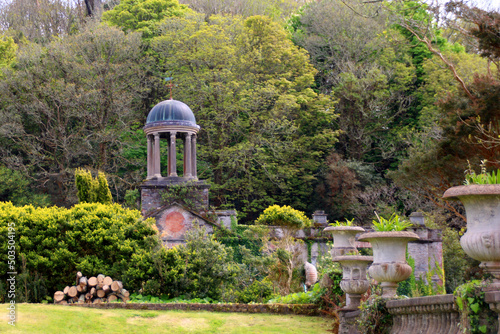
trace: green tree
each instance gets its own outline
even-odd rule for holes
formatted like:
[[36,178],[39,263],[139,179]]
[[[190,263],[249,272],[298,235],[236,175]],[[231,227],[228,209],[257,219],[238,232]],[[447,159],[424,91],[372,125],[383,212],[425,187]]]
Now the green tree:
[[14,61],[16,56],[16,52],[18,47],[16,43],[15,44],[13,38],[4,35],[0,35],[0,68],[3,67],[11,65]]
[[93,178],[90,171],[82,169],[75,169],[75,182],[77,190],[77,195],[80,203],[91,203],[112,204],[112,197],[105,174],[99,170],[97,178]]
[[[477,55],[469,55],[451,50],[444,50],[434,47],[429,38],[419,33],[418,27],[410,26],[414,33],[440,60],[439,65],[426,61],[423,65],[429,67],[429,80],[422,87],[423,97],[438,102],[437,107],[430,106],[423,110],[421,119],[422,131],[412,138],[409,157],[392,176],[398,183],[407,187],[427,198],[438,206],[442,207],[450,212],[450,225],[459,228],[464,224],[465,216],[456,204],[440,199],[443,193],[448,187],[463,183],[463,173],[469,161],[473,165],[477,165],[482,158],[488,160],[493,167],[498,168],[499,152],[497,139],[500,132],[498,128],[498,118],[499,112],[497,103],[499,91],[498,71],[492,71],[487,61],[478,59]],[[455,7],[451,4],[450,10],[458,9],[452,13],[471,24],[471,32],[483,29],[485,22],[499,25],[498,13],[491,13],[462,5]],[[482,55],[497,63],[499,55],[491,52],[492,35],[486,33],[488,41]],[[468,21],[468,15],[472,15],[474,20]],[[500,46],[500,39],[496,38],[496,43]],[[477,36],[479,41],[482,35]]]
[[231,0],[180,0],[180,3],[186,4],[195,11],[205,14],[205,17],[208,18],[213,15],[229,14],[234,15],[240,15],[244,17],[248,17],[258,15],[264,15],[276,19],[283,19],[289,16],[300,5],[302,1],[292,0],[241,0],[237,1]]
[[74,194],[73,171],[75,167],[84,166],[115,176],[111,179],[115,190],[143,178],[140,173],[123,173],[124,168],[134,169],[134,157],[121,153],[126,149],[139,145],[136,138],[136,122],[142,123],[144,107],[142,98],[147,95],[147,64],[141,63],[142,42],[139,34],[133,33],[126,35],[118,29],[105,26],[89,25],[85,30],[78,34],[55,40],[47,48],[31,43],[22,46],[18,53],[15,68],[3,68],[3,77],[0,81],[0,134],[1,149],[0,158],[6,167],[17,170],[25,168],[54,199],[57,204],[75,203],[75,198],[67,195]]
[[331,122],[335,118],[332,99],[313,91],[315,69],[308,61],[307,53],[293,45],[282,27],[268,18],[257,16],[243,20],[237,17],[212,16],[208,23],[199,15],[185,18],[173,18],[166,20],[162,27],[164,34],[152,40],[152,47],[164,63],[165,69],[173,72],[178,88],[175,93],[177,99],[184,101],[192,108],[202,129],[200,133],[199,146],[199,178],[208,178],[215,184],[211,191],[214,205],[233,203],[241,213],[253,215],[278,200],[307,210],[316,180],[313,176],[327,152],[333,147],[336,135]]
[[0,201],[11,202],[15,205],[26,205],[30,204],[34,206],[48,206],[51,204],[49,196],[46,194],[40,194],[34,189],[33,180],[27,175],[19,171],[13,170],[0,165]]
[[102,17],[103,21],[111,25],[122,28],[124,32],[131,31],[141,32],[144,38],[149,39],[158,34],[158,27],[163,19],[170,17],[179,17],[191,11],[187,6],[179,4],[178,0],[124,0],[112,9],[103,13]]
[[83,22],[83,18],[80,11],[81,7],[77,4],[62,0],[13,0],[0,2],[0,30],[14,38],[16,42],[20,41],[24,39],[30,41],[40,43],[48,43],[56,36],[61,37],[69,35],[79,29]]

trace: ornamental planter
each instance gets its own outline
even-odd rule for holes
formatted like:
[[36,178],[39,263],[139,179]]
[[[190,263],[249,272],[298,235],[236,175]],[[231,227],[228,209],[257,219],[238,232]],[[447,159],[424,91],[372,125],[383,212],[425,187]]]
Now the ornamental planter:
[[460,240],[461,245],[467,255],[482,262],[479,266],[494,277],[492,288],[500,288],[500,184],[488,184],[486,185],[468,185],[453,187],[447,190],[443,196],[444,198],[457,199],[461,201],[465,208],[467,220],[467,230]]
[[369,269],[370,276],[380,283],[382,288],[382,298],[393,298],[397,296],[396,292],[398,283],[408,278],[412,274],[412,269],[406,262],[406,250],[408,242],[419,238],[415,233],[403,231],[391,231],[387,232],[370,232],[362,235],[357,239],[370,242],[373,250],[373,263]]
[[345,256],[340,256],[333,258],[333,261],[341,264],[343,271],[343,277],[339,287],[346,293],[346,305],[342,310],[356,310],[360,306],[361,296],[368,291],[370,284],[367,278],[367,268],[369,264],[373,262],[373,257],[369,256],[349,255]]
[[355,238],[356,234],[361,233],[365,231],[362,227],[354,226],[331,226],[324,229],[324,232],[329,232],[333,234],[333,239],[334,243],[331,252],[332,258],[350,253],[354,253],[359,254],[355,245]]

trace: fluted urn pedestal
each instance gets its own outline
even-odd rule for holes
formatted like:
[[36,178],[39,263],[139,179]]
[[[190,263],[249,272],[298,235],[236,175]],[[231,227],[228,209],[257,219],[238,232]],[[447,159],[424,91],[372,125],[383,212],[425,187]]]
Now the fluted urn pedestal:
[[373,257],[369,256],[351,255],[341,256],[333,258],[333,261],[341,264],[343,271],[343,277],[339,287],[346,293],[346,305],[342,310],[356,310],[360,305],[362,295],[367,292],[370,286],[370,282],[367,278],[367,268],[369,264],[373,262]]
[[362,227],[354,226],[331,226],[324,229],[324,232],[332,233],[334,242],[333,247],[331,251],[332,258],[345,255],[351,253],[359,254],[355,245],[355,235],[365,231]]
[[361,235],[358,240],[367,241],[371,243],[373,251],[373,263],[370,267],[368,272],[371,277],[381,284],[383,298],[393,298],[397,296],[396,292],[398,283],[408,278],[412,272],[412,268],[406,263],[406,250],[408,242],[419,239],[418,235],[412,232],[400,231],[391,231],[389,232],[372,232]]
[[460,240],[461,245],[467,255],[481,262],[480,266],[488,273],[494,277],[491,289],[500,289],[500,184],[493,184],[491,185],[468,185],[453,187],[447,190],[444,194],[443,198],[457,199],[461,201],[465,208],[467,221],[467,230]]

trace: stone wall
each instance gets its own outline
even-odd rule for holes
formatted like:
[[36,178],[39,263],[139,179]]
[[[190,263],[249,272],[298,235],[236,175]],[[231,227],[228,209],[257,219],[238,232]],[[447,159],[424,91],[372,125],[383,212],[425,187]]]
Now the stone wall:
[[259,313],[282,314],[292,314],[314,316],[320,315],[320,312],[317,306],[312,304],[204,304],[172,303],[161,303],[156,304],[152,303],[106,303],[102,304],[69,304],[65,306],[83,307],[105,309],[124,309],[147,310],[173,310],[196,311],[230,312],[247,313]]
[[[170,203],[165,202],[161,197],[162,192],[168,191],[169,187],[175,186],[182,183],[170,182],[162,180],[157,181],[155,180],[148,180],[141,185],[141,211],[143,216],[147,217],[164,206],[168,206]],[[202,181],[192,181],[183,183],[186,187],[190,187],[195,190],[194,193],[196,194],[193,199],[202,209],[208,210],[209,204],[209,190],[210,186]]]

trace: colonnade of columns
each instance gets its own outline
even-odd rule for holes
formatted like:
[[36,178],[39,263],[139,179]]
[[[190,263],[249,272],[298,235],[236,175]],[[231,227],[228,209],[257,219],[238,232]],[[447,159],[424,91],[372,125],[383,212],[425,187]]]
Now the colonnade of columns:
[[[160,152],[160,132],[156,132],[147,136],[147,179],[158,178],[162,178],[160,161],[161,157]],[[196,154],[196,134],[190,133],[183,133],[184,145],[183,178],[197,179]],[[168,154],[167,177],[177,177],[176,140],[178,132],[172,131],[170,132],[161,132],[166,134],[168,145]]]

